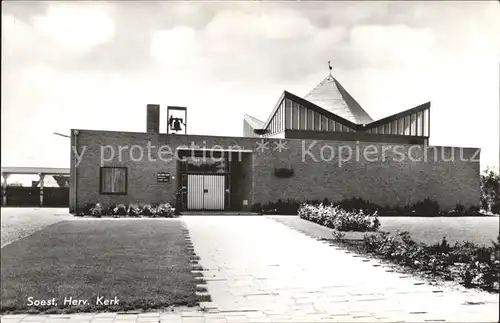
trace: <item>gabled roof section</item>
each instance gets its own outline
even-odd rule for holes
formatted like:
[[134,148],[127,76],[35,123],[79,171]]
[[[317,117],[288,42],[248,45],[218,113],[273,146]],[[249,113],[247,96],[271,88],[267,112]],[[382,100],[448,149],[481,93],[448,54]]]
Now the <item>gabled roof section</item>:
[[266,129],[268,126],[270,122],[276,113],[279,107],[285,98],[285,96],[287,92],[285,90],[280,97],[274,108],[264,124],[263,123],[262,129]]
[[430,101],[410,109],[394,114],[376,121],[367,125],[366,124],[366,129],[370,129],[378,126],[384,124],[391,122],[398,119],[412,114],[421,111],[428,109],[430,109],[431,105]]
[[329,75],[304,97],[308,101],[314,104],[355,124],[368,124],[374,121],[368,114],[350,94],[345,89],[333,76]]
[[293,101],[307,108],[317,112],[330,118],[348,127],[355,129],[358,125],[336,114],[324,109],[313,103],[289,92],[285,90],[280,97],[275,107],[264,124],[263,124],[262,128],[267,128],[273,117],[276,113],[283,100],[288,99]]
[[336,114],[324,109],[321,107],[307,100],[293,94],[289,92],[285,91],[285,97],[299,104],[300,104],[308,109],[312,110],[326,116],[331,119],[355,130],[358,125],[346,119]]
[[262,129],[264,125],[264,122],[254,117],[247,114],[245,114],[244,117],[244,119],[252,128],[257,129]]

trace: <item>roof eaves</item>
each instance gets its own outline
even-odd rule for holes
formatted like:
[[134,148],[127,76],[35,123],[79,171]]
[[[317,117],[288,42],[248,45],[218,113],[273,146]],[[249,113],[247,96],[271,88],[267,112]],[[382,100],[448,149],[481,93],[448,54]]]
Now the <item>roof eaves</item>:
[[262,128],[265,129],[267,128],[270,122],[276,113],[280,105],[284,99],[287,92],[285,90],[281,95],[279,99],[271,113],[264,124]]
[[264,124],[264,122],[248,114],[244,114],[244,119],[251,127],[256,129],[261,128]]
[[344,88],[340,82],[334,78],[334,81],[342,97],[353,117],[356,120],[357,124],[366,124],[374,121],[368,113],[361,106],[349,92]]

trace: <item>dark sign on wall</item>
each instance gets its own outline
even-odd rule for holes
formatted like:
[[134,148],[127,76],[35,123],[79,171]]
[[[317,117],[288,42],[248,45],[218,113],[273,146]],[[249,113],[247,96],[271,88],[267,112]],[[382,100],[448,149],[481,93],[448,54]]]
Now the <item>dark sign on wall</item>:
[[161,172],[157,173],[157,182],[165,183],[169,183],[170,181],[170,173],[164,172]]

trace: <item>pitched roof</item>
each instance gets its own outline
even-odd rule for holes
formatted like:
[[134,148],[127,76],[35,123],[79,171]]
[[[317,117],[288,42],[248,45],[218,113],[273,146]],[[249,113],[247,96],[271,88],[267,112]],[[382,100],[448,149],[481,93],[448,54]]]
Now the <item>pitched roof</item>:
[[367,124],[373,122],[373,120],[368,114],[333,76],[329,75],[304,97],[308,101],[326,110],[335,114],[356,124]]
[[250,126],[255,129],[262,129],[265,123],[262,121],[254,117],[247,114],[244,115],[244,120],[247,121]]
[[[43,181],[44,187],[60,187],[59,183],[55,180],[54,175],[45,175]],[[32,181],[32,187],[40,187],[40,180],[36,181]]]
[[70,185],[70,177],[66,175],[52,175],[52,176],[59,186],[60,187],[69,187]]

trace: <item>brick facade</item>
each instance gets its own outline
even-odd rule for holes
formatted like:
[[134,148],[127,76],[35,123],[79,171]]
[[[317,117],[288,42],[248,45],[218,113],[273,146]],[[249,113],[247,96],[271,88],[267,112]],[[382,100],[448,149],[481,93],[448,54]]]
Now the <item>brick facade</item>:
[[[437,201],[443,210],[453,209],[457,202],[467,206],[478,206],[480,193],[479,182],[479,150],[471,148],[428,147],[428,161],[409,160],[409,151],[414,159],[424,157],[424,146],[418,146],[345,141],[286,139],[266,139],[268,149],[259,149],[258,138],[225,137],[103,131],[79,130],[77,135],[72,131],[72,144],[77,147],[76,151],[83,156],[78,164],[72,148],[71,165],[71,212],[90,203],[114,204],[174,202],[176,193],[179,188],[179,177],[176,159],[160,160],[158,147],[163,146],[163,159],[171,158],[177,147],[184,145],[190,147],[192,143],[202,147],[218,149],[231,147],[252,152],[244,152],[239,173],[242,187],[234,187],[238,200],[248,199],[248,205],[244,206],[240,200],[234,203],[243,210],[248,210],[254,202],[266,203],[278,199],[324,199],[337,200],[353,197],[359,197],[381,205],[401,206],[423,200],[428,197]],[[99,195],[99,174],[100,166],[126,166],[128,170],[128,195]],[[294,168],[294,175],[289,178],[276,178],[273,170],[280,167]],[[156,183],[156,172],[169,172],[172,176],[171,183]],[[366,148],[379,151],[368,155],[369,161],[362,155]],[[280,142],[284,142],[287,149],[280,152],[275,149]],[[347,160],[348,150],[352,151],[352,160]],[[456,155],[454,160],[449,160],[452,152]],[[144,158],[140,158],[141,146]],[[339,150],[343,159],[339,162]],[[110,158],[113,149],[115,158]],[[332,150],[335,157],[330,160]],[[104,158],[101,164],[101,150]]]

